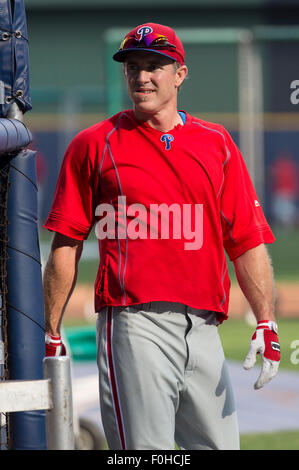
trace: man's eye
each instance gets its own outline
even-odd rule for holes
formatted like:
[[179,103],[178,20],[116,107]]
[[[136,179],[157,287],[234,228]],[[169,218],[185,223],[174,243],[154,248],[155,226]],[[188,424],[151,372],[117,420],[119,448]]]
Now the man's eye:
[[147,69],[152,71],[157,69],[160,67],[156,64],[152,64],[148,67],[149,68]]
[[157,64],[153,64],[147,65],[147,66],[143,68],[139,68],[138,65],[131,64],[127,64],[127,71],[131,73],[137,73],[141,70],[145,70],[150,72],[153,71],[157,70],[160,66]]
[[134,65],[128,65],[127,68],[128,71],[136,71],[137,69],[138,68]]

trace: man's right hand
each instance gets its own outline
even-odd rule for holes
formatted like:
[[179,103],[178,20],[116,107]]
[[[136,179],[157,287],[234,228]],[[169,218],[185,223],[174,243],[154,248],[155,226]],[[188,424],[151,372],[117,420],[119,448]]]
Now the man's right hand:
[[46,357],[53,356],[65,356],[66,354],[66,349],[62,341],[61,336],[54,336],[46,333],[45,336],[46,356]]
[[46,334],[45,338],[46,356],[66,356],[66,349],[60,337],[60,325],[62,321],[64,311],[75,286],[76,282],[79,262],[83,247],[83,241],[70,238],[59,233],[55,233],[52,243],[48,260],[45,267],[43,279],[44,302],[45,316],[45,330]]

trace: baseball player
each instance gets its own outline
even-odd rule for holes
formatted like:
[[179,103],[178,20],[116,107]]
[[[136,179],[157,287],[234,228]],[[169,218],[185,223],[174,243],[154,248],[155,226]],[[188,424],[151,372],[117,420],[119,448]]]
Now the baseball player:
[[228,315],[230,281],[228,274],[225,251],[234,265],[238,281],[256,317],[257,324],[244,365],[246,369],[253,366],[259,353],[262,360],[261,372],[254,388],[260,388],[276,375],[280,357],[274,310],[274,294],[272,270],[265,245],[274,241],[240,152],[227,131],[220,125],[204,121],[178,109],[177,93],[188,73],[183,44],[170,27],[147,22],[135,28],[126,35],[113,59],[123,64],[123,72],[133,106],[79,133],[70,144],[66,152],[59,177],[52,207],[45,227],[55,233],[44,277],[47,355],[66,354],[59,333],[64,310],[76,282],[77,271],[83,243],[94,226],[99,240],[99,268],[95,286],[95,310],[97,317],[98,362],[101,413],[109,449],[174,449],[175,441],[181,449],[239,449],[239,435],[235,403],[218,330]]

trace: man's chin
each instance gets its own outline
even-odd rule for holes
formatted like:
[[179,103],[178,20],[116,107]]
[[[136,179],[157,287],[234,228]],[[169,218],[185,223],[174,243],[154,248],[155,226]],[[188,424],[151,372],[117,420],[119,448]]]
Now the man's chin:
[[143,101],[135,103],[134,104],[135,111],[136,113],[147,114],[154,114],[155,112],[155,108],[153,104],[147,101]]

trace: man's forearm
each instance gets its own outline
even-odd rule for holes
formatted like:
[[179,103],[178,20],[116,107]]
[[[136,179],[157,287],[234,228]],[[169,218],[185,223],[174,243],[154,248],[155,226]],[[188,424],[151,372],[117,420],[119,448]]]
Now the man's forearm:
[[45,328],[47,333],[53,335],[60,335],[60,329],[64,311],[75,286],[77,278],[78,264],[82,249],[82,244],[58,236],[54,240],[51,252],[44,273],[44,295],[45,317]]
[[262,244],[246,252],[235,260],[234,263],[235,270],[238,282],[244,295],[249,303],[256,317],[257,321],[264,320],[275,320],[275,302],[276,298],[272,267],[270,259],[268,255],[266,247]]

